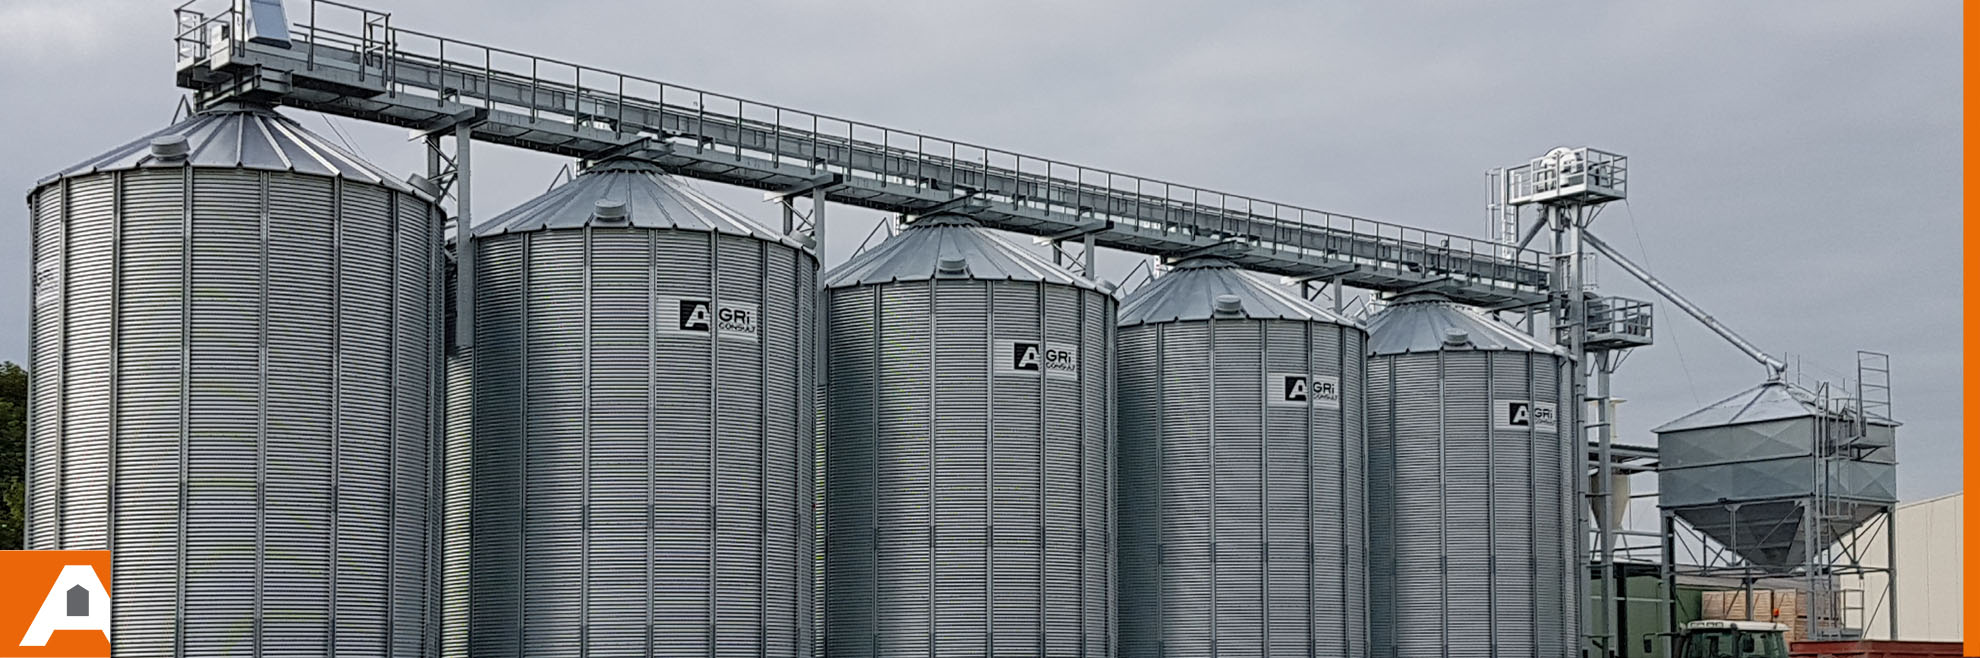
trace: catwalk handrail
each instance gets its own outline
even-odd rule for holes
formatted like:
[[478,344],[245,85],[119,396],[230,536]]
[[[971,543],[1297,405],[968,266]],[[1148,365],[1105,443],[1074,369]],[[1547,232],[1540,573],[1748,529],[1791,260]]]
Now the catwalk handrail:
[[[920,189],[939,189],[1078,219],[1067,224],[1099,226],[1111,221],[1146,230],[1249,241],[1265,248],[1312,252],[1350,262],[1393,267],[1399,262],[1461,276],[1465,283],[1522,292],[1544,291],[1549,262],[1543,253],[1453,234],[1274,202],[1024,154],[775,105],[391,25],[389,14],[327,0],[309,1],[309,20],[293,24],[290,49],[304,56],[309,71],[336,59],[354,67],[361,79],[373,75],[386,93],[510,112],[530,119],[595,127],[632,137],[691,141],[695,146],[765,159],[773,164],[802,164],[819,172]],[[330,27],[341,16],[356,23],[355,31]],[[182,33],[179,41],[203,41],[204,35]],[[181,60],[205,49],[181,47]],[[514,89],[522,96],[502,99],[497,92]],[[232,47],[246,49],[242,39],[231,40]]]

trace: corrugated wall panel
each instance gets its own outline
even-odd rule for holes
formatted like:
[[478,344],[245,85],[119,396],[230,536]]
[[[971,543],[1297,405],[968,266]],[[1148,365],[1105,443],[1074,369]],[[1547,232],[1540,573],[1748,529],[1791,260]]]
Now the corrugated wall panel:
[[646,402],[653,375],[652,308],[651,236],[643,230],[592,229],[588,301],[597,312],[590,313],[584,339],[589,341],[588,432],[585,448],[589,466],[585,476],[592,489],[585,510],[586,543],[584,557],[585,653],[592,656],[646,656],[648,505],[652,502],[647,484],[652,442],[650,412]]
[[824,298],[827,314],[826,451],[824,545],[825,655],[871,655],[875,650],[876,577],[874,559],[876,478],[871,475],[876,466],[875,451],[877,421],[873,399],[882,352],[877,348],[877,288],[826,291]]
[[524,469],[522,598],[524,602],[522,654],[533,656],[581,656],[584,540],[585,472],[587,365],[586,235],[581,230],[529,234],[524,295],[527,320],[523,337],[526,431],[522,442]]
[[380,531],[391,527],[392,354],[394,278],[391,195],[377,188],[343,185],[340,202],[346,213],[336,230],[340,277],[336,356],[340,378],[336,396],[339,439],[336,446],[336,566],[334,570],[334,652],[341,654],[385,654],[390,639],[377,629],[390,629],[388,610],[391,533]]
[[170,655],[175,644],[174,619],[180,579],[182,418],[185,368],[182,363],[186,289],[183,275],[186,227],[184,200],[186,171],[169,169],[124,173],[118,271],[123,284],[119,292],[117,386],[115,399],[117,476],[114,485],[116,535],[113,542],[112,623],[116,654],[137,656]]
[[1159,483],[1162,462],[1163,378],[1139,376],[1139,372],[1156,372],[1162,367],[1156,330],[1124,330],[1119,333],[1118,353],[1119,383],[1118,413],[1120,418],[1118,468],[1119,520],[1119,634],[1121,654],[1131,656],[1156,655],[1162,643],[1162,625],[1160,620],[1162,580],[1138,575],[1161,571],[1161,490]]
[[116,179],[110,175],[73,180],[68,188],[67,244],[68,264],[61,301],[65,327],[61,407],[63,414],[61,469],[62,504],[59,513],[63,549],[108,549],[109,483],[112,417],[110,410],[115,263]]
[[185,604],[215,623],[187,626],[184,649],[189,653],[210,654],[255,649],[255,609],[258,590],[257,561],[261,457],[257,436],[262,430],[264,311],[263,184],[261,175],[242,172],[198,173],[194,176],[190,372],[189,388],[194,394],[188,405],[187,523],[199,531],[187,533]]
[[434,293],[436,243],[438,217],[429,206],[402,194],[394,195],[392,211],[396,216],[391,245],[394,269],[391,372],[394,395],[390,405],[393,415],[391,444],[391,533],[388,598],[392,652],[396,655],[423,655],[429,653],[431,635],[423,630],[431,613],[428,584],[433,573],[435,554],[429,550],[429,541],[437,541],[427,509],[437,505],[432,487],[440,462],[429,456],[437,452],[440,409],[433,408],[439,377],[434,359],[439,348]]
[[469,654],[475,656],[517,655],[522,622],[521,561],[523,476],[522,469],[523,403],[523,301],[525,241],[521,239],[475,241],[474,284],[472,398],[482,403],[472,405],[471,454],[471,513]]
[[[1083,353],[1099,352],[1099,356],[1080,361],[1082,405],[1081,446],[1081,522],[1080,549],[1083,565],[1081,649],[1083,654],[1104,656],[1117,654],[1117,573],[1118,545],[1115,534],[1117,523],[1117,415],[1118,401],[1116,366],[1116,301],[1109,295],[1083,294],[1078,302],[1082,311],[1078,333]],[[1091,346],[1105,346],[1092,351]]]
[[989,378],[984,366],[992,360],[988,328],[989,319],[985,283],[942,282],[933,289],[933,336],[949,338],[933,355],[931,417],[941,419],[934,427],[934,552],[937,566],[933,574],[935,591],[933,626],[938,629],[942,649],[960,655],[986,655],[989,606],[987,602],[990,516],[989,447],[984,438],[989,427],[988,407],[980,403],[988,395]]
[[332,404],[324,392],[332,388],[332,319],[322,311],[335,303],[334,255],[315,214],[332,205],[333,185],[328,179],[271,174],[267,236],[267,322],[278,336],[268,350],[265,384],[265,521],[262,620],[265,656],[320,656],[328,640],[327,573],[333,566],[330,542],[332,461],[331,443],[322,439],[332,433]]
[[69,262],[65,222],[69,181],[65,181],[36,190],[33,199],[31,318],[29,366],[29,423],[27,453],[27,474],[26,547],[32,550],[55,550],[60,548],[61,446],[60,439],[64,418],[60,405],[64,372],[63,362],[66,316],[63,299],[64,278]]
[[[715,518],[716,656],[758,656],[763,619],[764,517],[764,380],[763,337],[752,340],[725,335],[718,325],[714,340],[717,351],[713,390],[716,396],[714,469]],[[719,236],[716,241],[716,304],[744,303],[761,308],[763,243],[747,238]]]
[[[1045,654],[1041,629],[1044,604],[1042,550],[1042,425],[1045,413],[1042,391],[1047,377],[1007,373],[999,362],[993,360],[990,440],[992,451],[990,478],[993,489],[990,573],[995,593],[989,602],[993,616],[993,651]],[[1040,284],[1024,282],[994,282],[990,284],[992,337],[1043,342],[1040,335],[1041,311]],[[999,353],[993,359],[1009,358]]]

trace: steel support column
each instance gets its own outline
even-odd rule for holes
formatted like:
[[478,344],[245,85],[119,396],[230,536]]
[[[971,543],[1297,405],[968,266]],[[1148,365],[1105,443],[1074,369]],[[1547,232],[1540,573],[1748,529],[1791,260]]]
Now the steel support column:
[[[471,202],[471,125],[465,121],[454,125],[455,155],[451,188],[456,201],[456,245],[455,249],[457,277],[455,306],[456,318],[454,341],[458,348],[469,348],[473,346],[473,308],[475,272],[475,251],[473,244]],[[440,153],[437,135],[429,136],[428,162],[430,179],[438,180],[441,173],[439,169]]]

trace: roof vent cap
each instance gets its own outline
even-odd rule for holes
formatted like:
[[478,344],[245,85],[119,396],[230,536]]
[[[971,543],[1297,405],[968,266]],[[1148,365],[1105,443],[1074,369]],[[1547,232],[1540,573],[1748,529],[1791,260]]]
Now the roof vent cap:
[[444,192],[435,182],[423,175],[415,173],[408,176],[406,180],[408,185],[434,199],[438,199],[442,197]]
[[1466,330],[1457,328],[1447,328],[1443,339],[1444,345],[1455,347],[1466,345],[1470,343],[1470,338],[1469,334]]
[[959,275],[964,274],[967,270],[967,260],[960,256],[949,255],[940,257],[938,261],[938,270],[941,274],[952,275]]
[[1236,295],[1230,294],[1222,294],[1215,298],[1213,304],[1214,309],[1217,313],[1224,314],[1234,314],[1241,313],[1243,309],[1243,300]]
[[624,221],[627,217],[627,209],[625,201],[612,199],[602,199],[595,202],[594,207],[594,217],[602,222],[615,222]]
[[152,156],[162,161],[177,161],[185,159],[189,153],[189,144],[186,136],[174,134],[157,137],[150,141],[149,148]]

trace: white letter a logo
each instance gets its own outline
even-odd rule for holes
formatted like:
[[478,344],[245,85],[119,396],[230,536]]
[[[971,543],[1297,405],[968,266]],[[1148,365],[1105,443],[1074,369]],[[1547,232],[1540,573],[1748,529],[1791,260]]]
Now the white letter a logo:
[[93,567],[86,565],[66,565],[54,583],[19,646],[45,646],[55,630],[100,630],[107,642],[110,638],[110,598]]

